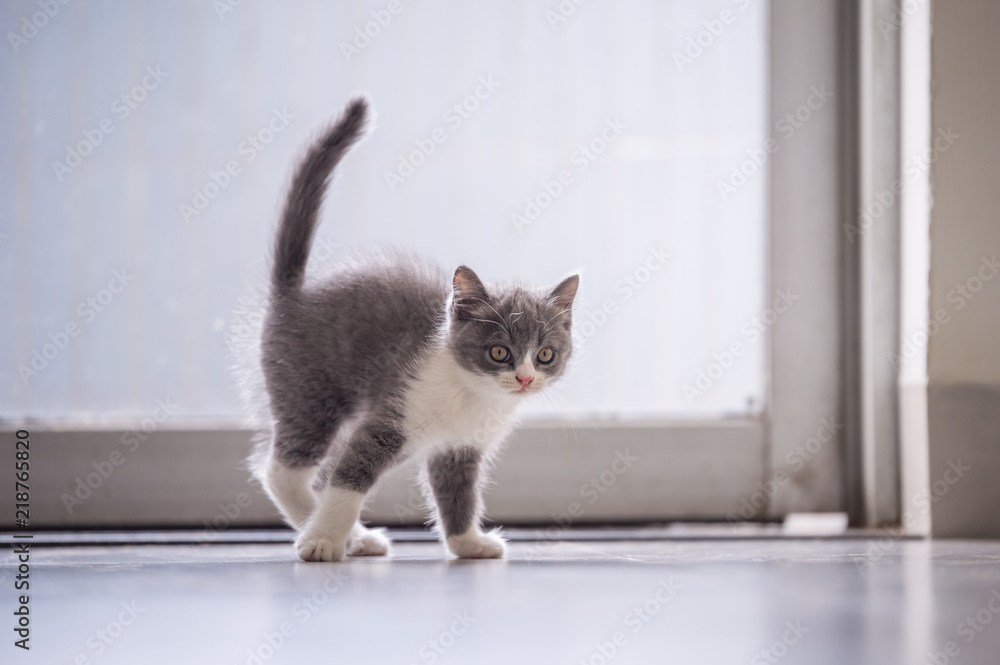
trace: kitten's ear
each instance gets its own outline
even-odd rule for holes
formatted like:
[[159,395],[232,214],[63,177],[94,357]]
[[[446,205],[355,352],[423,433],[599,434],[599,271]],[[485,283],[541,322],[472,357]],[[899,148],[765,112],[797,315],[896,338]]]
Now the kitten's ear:
[[563,309],[571,308],[575,298],[579,284],[579,275],[573,275],[560,282],[549,295],[547,299],[551,302]]
[[552,291],[546,299],[560,312],[556,316],[561,317],[563,325],[566,329],[570,329],[572,321],[572,307],[577,291],[579,284],[579,275],[573,275],[563,280]]
[[469,318],[477,306],[488,299],[488,295],[482,282],[473,270],[462,264],[457,268],[453,278],[452,311],[456,318],[461,319]]

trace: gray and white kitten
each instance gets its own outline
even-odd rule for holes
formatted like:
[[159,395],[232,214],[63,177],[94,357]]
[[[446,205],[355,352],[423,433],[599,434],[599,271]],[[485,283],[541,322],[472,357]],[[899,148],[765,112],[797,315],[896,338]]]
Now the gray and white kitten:
[[469,267],[459,266],[451,279],[434,267],[403,255],[384,254],[359,258],[322,281],[305,280],[306,265],[325,189],[335,166],[365,132],[370,110],[366,99],[358,96],[310,148],[295,173],[278,228],[272,268],[269,306],[260,335],[259,358],[267,432],[251,461],[255,473],[288,522],[298,530],[295,546],[298,556],[305,561],[339,561],[350,555],[385,555],[390,544],[383,532],[365,528],[358,519],[365,498],[384,471],[407,459],[423,464],[421,479],[433,504],[434,521],[450,552],[461,558],[496,558],[505,555],[505,542],[498,533],[481,531],[482,494],[488,463],[514,424],[514,410],[523,397],[538,393],[565,371],[572,350],[571,315],[579,280],[574,274],[550,290],[538,291],[520,286],[485,285]]

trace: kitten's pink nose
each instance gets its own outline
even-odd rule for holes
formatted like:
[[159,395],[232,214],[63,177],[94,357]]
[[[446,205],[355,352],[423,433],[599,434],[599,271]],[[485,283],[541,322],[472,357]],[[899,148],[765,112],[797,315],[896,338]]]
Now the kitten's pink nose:
[[523,377],[516,375],[517,380],[519,381],[523,389],[527,388],[533,381],[533,377]]

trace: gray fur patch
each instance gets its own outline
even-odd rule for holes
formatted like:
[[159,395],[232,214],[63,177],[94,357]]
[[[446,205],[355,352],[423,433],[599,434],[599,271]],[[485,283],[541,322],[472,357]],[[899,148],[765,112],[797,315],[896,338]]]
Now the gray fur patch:
[[449,450],[434,456],[427,462],[427,477],[437,506],[440,524],[445,536],[459,535],[468,531],[478,516],[480,467],[481,457],[479,451],[471,447],[464,447]]
[[380,476],[396,459],[405,442],[404,437],[393,422],[375,420],[364,425],[356,432],[338,461],[329,484],[366,494],[374,485]]
[[443,275],[404,256],[386,256],[357,265],[332,277],[329,281],[307,287],[273,302],[264,326],[262,362],[272,412],[276,422],[275,450],[282,462],[293,467],[315,465],[326,455],[331,440],[345,420],[367,409],[373,409],[400,398],[421,353],[432,343],[442,322],[442,311],[447,293]]

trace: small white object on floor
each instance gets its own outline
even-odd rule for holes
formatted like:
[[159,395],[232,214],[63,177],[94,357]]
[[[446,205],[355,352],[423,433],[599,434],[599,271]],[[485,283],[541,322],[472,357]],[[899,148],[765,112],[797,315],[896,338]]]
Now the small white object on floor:
[[846,532],[848,524],[848,517],[846,513],[789,513],[784,520],[782,527],[782,534],[788,536],[830,536],[841,535]]

